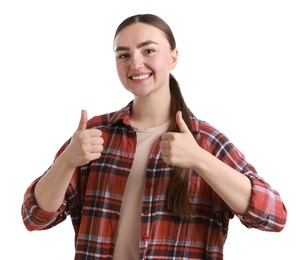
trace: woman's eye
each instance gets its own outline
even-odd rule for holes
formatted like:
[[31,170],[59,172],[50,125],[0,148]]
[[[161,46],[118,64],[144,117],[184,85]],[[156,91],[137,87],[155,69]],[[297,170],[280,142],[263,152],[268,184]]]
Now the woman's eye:
[[147,54],[151,54],[155,52],[155,50],[153,49],[148,49],[144,52]]
[[129,55],[127,54],[121,54],[117,56],[119,60],[120,59],[125,59],[129,57]]

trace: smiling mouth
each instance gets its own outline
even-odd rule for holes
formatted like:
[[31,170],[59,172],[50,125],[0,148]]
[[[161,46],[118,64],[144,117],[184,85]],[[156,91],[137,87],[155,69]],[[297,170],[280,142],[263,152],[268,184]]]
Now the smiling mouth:
[[149,78],[151,75],[152,74],[146,74],[142,75],[134,76],[129,77],[133,80],[140,80]]

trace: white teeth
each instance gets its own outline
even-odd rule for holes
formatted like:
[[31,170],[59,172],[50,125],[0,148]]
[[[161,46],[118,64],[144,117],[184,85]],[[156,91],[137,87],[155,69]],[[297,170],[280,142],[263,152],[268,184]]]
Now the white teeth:
[[136,76],[132,76],[133,81],[134,80],[137,80],[144,79],[149,77],[149,74],[145,74],[145,75]]

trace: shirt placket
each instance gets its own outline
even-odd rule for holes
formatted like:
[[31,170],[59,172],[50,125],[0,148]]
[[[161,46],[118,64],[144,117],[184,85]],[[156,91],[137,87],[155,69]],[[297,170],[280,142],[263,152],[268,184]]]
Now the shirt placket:
[[149,245],[152,238],[153,223],[153,215],[156,212],[152,212],[153,208],[153,202],[154,204],[153,198],[159,194],[154,194],[155,190],[159,190],[154,186],[159,184],[155,183],[155,179],[153,171],[157,166],[160,157],[159,153],[160,149],[159,146],[159,142],[156,142],[152,149],[148,162],[147,170],[144,183],[144,195],[143,200],[141,221],[140,236],[140,252],[143,257],[147,255],[147,250]]

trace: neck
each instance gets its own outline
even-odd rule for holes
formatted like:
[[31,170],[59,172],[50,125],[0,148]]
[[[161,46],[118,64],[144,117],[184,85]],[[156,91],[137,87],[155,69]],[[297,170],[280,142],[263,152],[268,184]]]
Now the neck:
[[171,116],[171,97],[169,92],[168,94],[161,96],[157,99],[150,97],[135,97],[133,103],[131,115],[130,117],[131,123],[134,127],[143,128],[149,128],[161,125],[169,120]]

